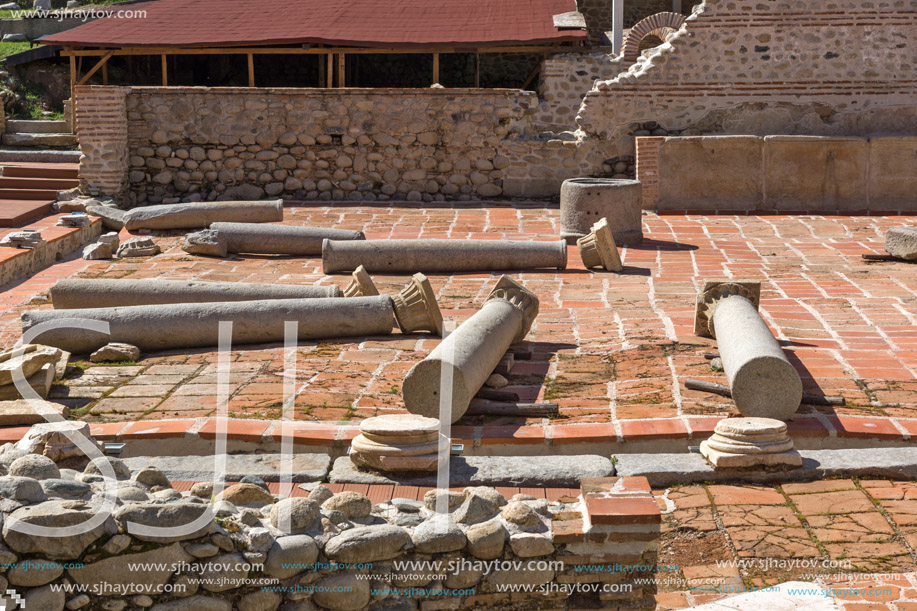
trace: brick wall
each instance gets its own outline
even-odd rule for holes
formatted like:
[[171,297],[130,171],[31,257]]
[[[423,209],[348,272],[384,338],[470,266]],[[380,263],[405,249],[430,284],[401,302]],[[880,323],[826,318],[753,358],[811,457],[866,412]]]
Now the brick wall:
[[823,0],[774,0],[767,3],[737,0],[707,0],[688,20],[684,31],[612,80],[599,82],[585,97],[577,123],[588,136],[611,142],[615,154],[633,153],[633,138],[625,138],[638,122],[656,121],[665,129],[686,135],[709,134],[792,134],[862,136],[878,133],[917,135],[917,4],[914,0],[878,4],[868,0],[839,0],[826,10]]
[[[596,44],[601,38],[602,33],[613,31],[613,0],[576,0],[577,10],[583,14],[591,40]],[[629,28],[642,19],[648,16],[659,12],[672,11],[676,4],[671,0],[624,0],[624,28]]]
[[128,152],[127,145],[128,130],[125,104],[127,89],[118,87],[79,86],[75,91],[76,101],[75,128],[81,148],[80,169],[80,185],[84,193],[118,196],[123,194],[127,186]]

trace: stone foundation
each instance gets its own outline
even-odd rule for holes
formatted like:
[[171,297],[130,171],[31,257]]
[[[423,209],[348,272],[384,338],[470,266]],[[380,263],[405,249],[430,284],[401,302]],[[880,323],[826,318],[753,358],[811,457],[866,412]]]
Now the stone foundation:
[[[596,584],[592,595],[578,594],[577,608],[653,609],[655,587],[637,582],[652,575],[660,532],[660,514],[645,478],[583,479],[581,494],[550,500],[519,494],[507,500],[493,487],[473,487],[448,493],[449,520],[435,517],[436,497],[431,490],[419,500],[385,498],[374,503],[365,495],[347,490],[336,494],[322,484],[304,484],[293,498],[272,494],[262,480],[254,476],[215,494],[211,483],[198,483],[180,493],[156,467],[132,468],[115,458],[110,466],[92,463],[81,472],[55,465],[50,459],[7,444],[0,455],[0,487],[3,491],[3,528],[0,555],[8,569],[0,579],[3,592],[12,589],[26,601],[25,609],[151,609],[275,610],[281,607],[354,611],[409,608],[431,611],[511,604],[513,609],[541,609],[548,600],[561,607],[568,596],[562,584]],[[59,537],[22,535],[22,525],[60,526],[82,523],[98,508],[105,485],[117,489],[118,505],[101,524],[85,534],[67,531]],[[202,515],[211,506],[217,517],[186,535],[176,530]],[[500,591],[515,584],[552,587],[527,593]],[[137,531],[139,525],[166,528],[168,535]],[[62,591],[66,584],[84,587],[82,594]],[[614,565],[639,566],[628,574]]]

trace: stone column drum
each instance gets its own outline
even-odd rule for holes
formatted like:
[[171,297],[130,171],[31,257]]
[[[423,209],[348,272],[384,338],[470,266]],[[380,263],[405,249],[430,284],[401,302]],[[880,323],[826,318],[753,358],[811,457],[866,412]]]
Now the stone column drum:
[[760,292],[760,282],[724,280],[706,282],[703,290],[698,297],[695,320],[695,333],[715,338],[736,407],[743,416],[788,420],[798,410],[802,397],[802,383],[797,371],[788,361],[781,348],[757,310]]
[[568,179],[562,183],[560,197],[561,237],[571,244],[590,233],[592,226],[602,218],[606,218],[611,226],[615,243],[620,246],[636,246],[643,242],[642,225],[642,186],[640,181],[634,180],[583,177]]
[[132,209],[124,215],[124,227],[130,231],[138,229],[189,229],[207,227],[212,223],[221,221],[251,223],[274,222],[283,220],[283,200],[253,201],[186,203],[146,206]]
[[567,257],[566,244],[562,241],[453,240],[431,239],[427,240],[391,240],[347,241],[325,240],[322,252],[323,270],[326,274],[353,271],[361,265],[370,273],[395,273],[479,271],[493,271],[553,268],[562,269],[566,267]]
[[[406,407],[412,413],[435,418],[439,416],[441,375],[444,367],[452,369],[453,382],[451,402],[452,422],[459,420],[466,411],[471,400],[491,374],[511,344],[522,340],[530,329],[539,308],[537,296],[504,275],[497,283],[481,309],[444,340],[423,360],[410,370],[403,383],[403,396]],[[450,362],[446,360],[448,354],[454,355]]]
[[289,284],[258,284],[223,282],[174,281],[151,279],[132,280],[127,279],[61,279],[49,290],[54,309],[94,308],[183,303],[254,301],[258,300],[277,299],[328,298],[343,296],[338,286],[304,286]]
[[[72,327],[48,330],[39,334],[33,342],[57,347],[75,353],[91,352],[111,342],[129,343],[147,351],[217,346],[219,321],[233,322],[233,345],[283,342],[285,321],[297,321],[299,340],[328,338],[388,335],[392,333],[394,320],[392,299],[387,295],[344,299],[284,299],[222,303],[193,303],[65,310],[31,310],[22,313],[23,332],[41,323],[71,321]],[[83,328],[75,318],[109,322],[109,335]]]
[[[216,231],[216,238],[221,242],[225,242],[227,252],[232,253],[298,255],[319,255],[322,251],[322,247],[324,239],[341,240],[366,240],[362,231],[315,227],[227,222],[217,222],[210,225],[209,231]],[[189,234],[186,239],[193,243],[197,234]]]

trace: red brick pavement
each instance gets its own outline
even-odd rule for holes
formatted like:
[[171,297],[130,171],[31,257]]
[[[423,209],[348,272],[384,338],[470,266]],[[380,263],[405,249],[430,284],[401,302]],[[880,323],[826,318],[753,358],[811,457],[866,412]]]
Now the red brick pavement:
[[[588,436],[662,438],[708,435],[717,418],[734,413],[729,400],[683,388],[685,377],[724,382],[724,375],[712,371],[703,355],[714,343],[692,336],[694,296],[704,279],[722,277],[761,279],[762,313],[803,378],[807,392],[845,396],[846,408],[803,408],[791,428],[805,434],[909,439],[917,424],[917,265],[896,262],[866,263],[859,254],[881,252],[885,229],[915,221],[912,217],[743,216],[644,215],[644,245],[621,250],[625,268],[621,274],[585,271],[573,246],[568,270],[513,274],[541,298],[541,312],[527,340],[535,357],[515,365],[509,386],[527,401],[548,400],[559,403],[561,416],[552,423],[578,425],[571,433],[554,426],[554,444]],[[390,336],[302,344],[298,352],[296,420],[356,422],[367,416],[403,411],[399,388],[407,370],[437,344],[424,334],[402,336],[396,332]],[[146,356],[136,366],[93,367],[55,390],[55,395],[85,409],[81,417],[98,422],[202,417],[215,413],[215,352],[195,350]],[[165,251],[154,258],[56,264],[1,295],[6,309],[0,319],[0,346],[10,346],[19,336],[18,314],[32,305],[56,279],[69,276],[149,278],[332,284],[345,286],[348,277],[322,275],[320,258],[233,256],[224,260],[191,256],[180,250],[178,234],[155,238]],[[559,232],[558,210],[536,205],[490,205],[453,207],[339,205],[288,207],[285,223],[363,229],[369,238],[447,238],[555,239]],[[282,347],[253,346],[234,349],[230,415],[241,418],[278,419],[282,394]],[[447,320],[462,321],[479,307],[495,276],[486,274],[429,275]],[[376,276],[376,284],[387,294],[406,284],[407,276]],[[544,425],[542,419],[517,420],[488,418],[487,425]],[[462,424],[481,425],[483,419],[467,418]],[[525,444],[532,436],[511,434]]]

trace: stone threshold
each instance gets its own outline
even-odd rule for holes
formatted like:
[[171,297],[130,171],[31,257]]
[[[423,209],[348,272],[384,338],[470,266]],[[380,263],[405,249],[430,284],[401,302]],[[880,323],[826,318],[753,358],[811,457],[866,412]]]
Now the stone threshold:
[[[579,454],[620,455],[659,452],[679,453],[689,451],[712,434],[721,417],[685,416],[671,419],[625,420],[617,423],[532,426],[452,426],[452,443],[464,445],[463,456],[513,455],[575,455]],[[819,416],[800,416],[788,424],[788,431],[798,450],[911,447],[917,420],[851,416]],[[101,441],[127,443],[123,456],[162,455],[212,455],[216,447],[217,419],[206,417],[194,419],[158,420],[91,424],[92,433]],[[293,444],[301,450],[323,452],[335,458],[345,455],[351,440],[360,433],[358,424],[296,422],[290,425]],[[280,452],[282,421],[272,420],[226,419],[227,452]],[[0,442],[17,441],[26,433],[27,427],[0,428]]]

